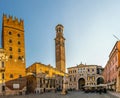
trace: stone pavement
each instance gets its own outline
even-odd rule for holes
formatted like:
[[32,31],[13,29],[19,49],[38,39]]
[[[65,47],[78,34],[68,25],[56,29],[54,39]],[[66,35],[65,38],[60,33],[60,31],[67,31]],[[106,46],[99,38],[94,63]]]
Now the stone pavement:
[[117,97],[120,98],[120,93],[108,91],[108,93]]
[[116,97],[112,95],[111,96],[108,92],[107,94],[101,93],[103,94],[95,93],[86,93],[78,91],[72,91],[70,92],[66,95],[61,95],[61,93],[60,92],[54,93],[52,92],[40,94],[32,94],[28,95],[14,96],[0,96],[0,98],[118,98],[120,97]]

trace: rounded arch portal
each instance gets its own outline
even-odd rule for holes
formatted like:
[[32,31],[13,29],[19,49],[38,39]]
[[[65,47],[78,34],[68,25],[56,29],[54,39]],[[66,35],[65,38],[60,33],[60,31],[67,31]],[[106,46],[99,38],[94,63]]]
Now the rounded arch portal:
[[98,77],[97,80],[97,85],[105,83],[104,82],[104,81],[103,77]]
[[78,89],[81,90],[84,88],[85,84],[85,79],[84,78],[80,78],[78,81]]

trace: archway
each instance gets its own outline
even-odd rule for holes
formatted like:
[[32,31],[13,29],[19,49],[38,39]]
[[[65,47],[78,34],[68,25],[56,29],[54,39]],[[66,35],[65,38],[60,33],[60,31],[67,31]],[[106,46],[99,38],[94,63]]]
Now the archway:
[[104,79],[102,77],[98,77],[100,78],[97,78],[97,85],[102,84],[104,83]]
[[80,78],[78,81],[78,89],[81,90],[84,88],[85,84],[85,79],[84,78]]

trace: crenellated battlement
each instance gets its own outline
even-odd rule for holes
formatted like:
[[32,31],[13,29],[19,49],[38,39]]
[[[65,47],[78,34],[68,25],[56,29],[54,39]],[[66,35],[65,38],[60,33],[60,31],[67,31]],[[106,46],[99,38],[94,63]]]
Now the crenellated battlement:
[[21,19],[16,18],[18,17],[9,16],[11,15],[7,16],[6,14],[3,14],[3,26],[13,27],[18,29],[22,29],[23,31],[24,27],[24,21]]

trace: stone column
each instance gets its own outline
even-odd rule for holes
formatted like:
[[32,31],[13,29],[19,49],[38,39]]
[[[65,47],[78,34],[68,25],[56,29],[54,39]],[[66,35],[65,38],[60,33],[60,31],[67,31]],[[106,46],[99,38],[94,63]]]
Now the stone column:
[[40,86],[40,81],[38,80],[40,80],[37,76],[37,88],[41,87]]
[[43,78],[41,78],[41,83],[42,85],[41,87],[42,89],[44,84],[43,83]]
[[56,84],[55,86],[55,79],[53,79],[53,86],[55,89]]
[[45,79],[45,88],[48,88],[48,79]]
[[80,82],[78,82],[79,80],[78,78],[77,80],[76,83],[77,81],[77,86],[76,90],[79,90],[78,84],[79,85],[78,83]]
[[51,87],[54,88],[53,85],[53,79],[51,79]]
[[50,87],[52,88],[53,87],[52,84],[53,80],[52,82],[53,79],[51,79],[50,82]]
[[37,82],[36,93],[40,92],[40,79],[41,78],[37,77]]
[[43,90],[43,86],[44,86],[43,82],[43,78],[41,78],[41,84],[40,91],[42,94]]
[[50,79],[48,79],[48,88],[50,88]]

